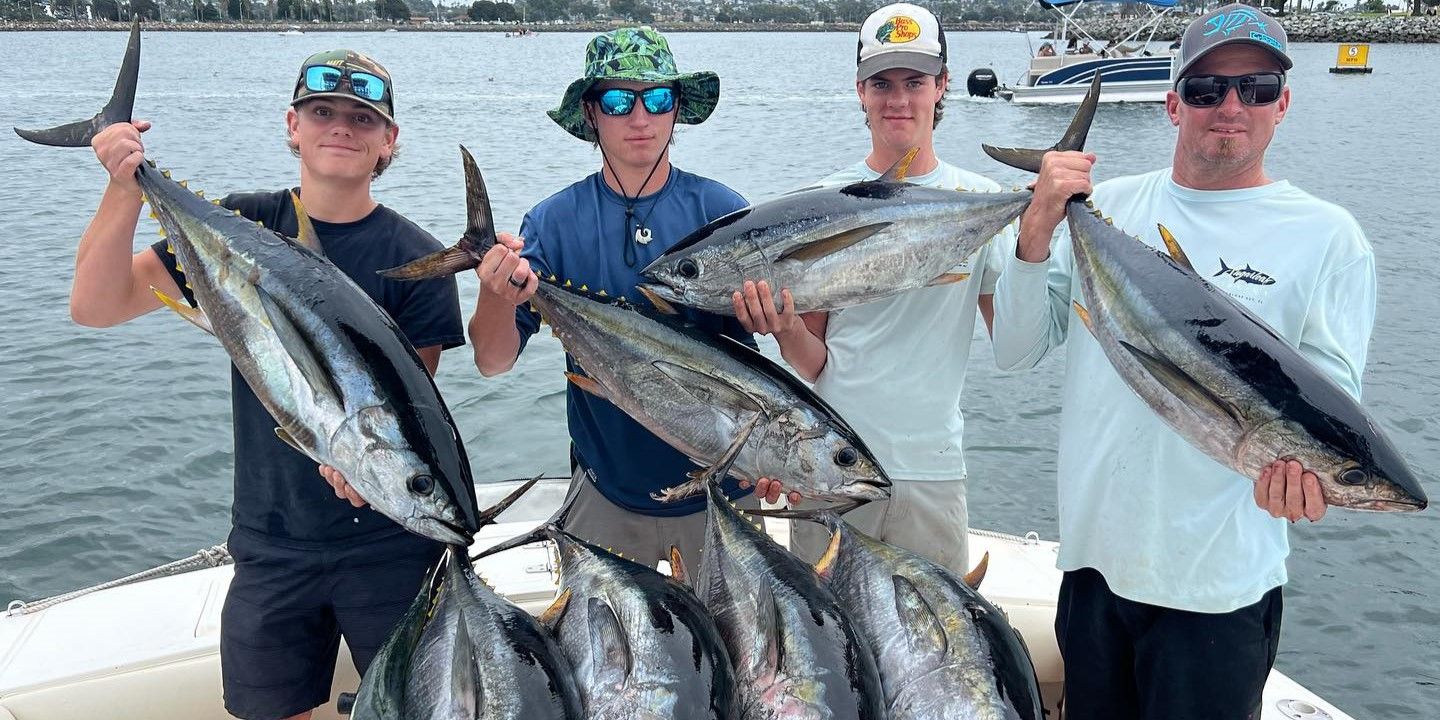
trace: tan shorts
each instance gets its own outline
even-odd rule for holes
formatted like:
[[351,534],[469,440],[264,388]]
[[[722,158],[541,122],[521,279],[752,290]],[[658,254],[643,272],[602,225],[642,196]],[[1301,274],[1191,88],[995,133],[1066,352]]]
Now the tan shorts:
[[[572,489],[579,483],[578,494],[564,528],[570,533],[649,567],[655,567],[660,560],[669,561],[669,549],[672,544],[679,548],[683,560],[692,573],[698,570],[706,523],[706,513],[702,511],[684,516],[651,516],[632,511],[612,503],[595,487],[583,470],[578,469],[572,477]],[[735,500],[741,509],[757,509],[759,504],[752,494]]]
[[[964,480],[948,481],[917,481],[895,480],[890,500],[871,502],[844,515],[845,520],[865,534],[888,543],[913,551],[962,575],[970,570],[968,554],[968,512]],[[831,539],[823,526],[808,521],[791,521],[791,550],[809,563],[816,563]]]

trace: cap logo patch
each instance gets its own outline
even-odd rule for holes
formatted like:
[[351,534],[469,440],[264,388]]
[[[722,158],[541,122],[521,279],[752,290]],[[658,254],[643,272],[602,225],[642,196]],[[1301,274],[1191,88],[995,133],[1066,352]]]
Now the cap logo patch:
[[1249,8],[1243,8],[1227,13],[1220,13],[1206,21],[1208,27],[1204,33],[1204,38],[1218,33],[1229,36],[1236,30],[1247,25],[1258,25],[1262,30],[1266,29],[1267,25],[1257,12]]
[[906,16],[895,16],[880,26],[875,35],[877,41],[883,44],[900,43],[906,43],[916,40],[920,35],[920,27],[918,21]]
[[1251,30],[1249,34],[1249,38],[1266,44],[1274,48],[1275,50],[1283,52],[1283,47],[1279,40],[1263,32]]

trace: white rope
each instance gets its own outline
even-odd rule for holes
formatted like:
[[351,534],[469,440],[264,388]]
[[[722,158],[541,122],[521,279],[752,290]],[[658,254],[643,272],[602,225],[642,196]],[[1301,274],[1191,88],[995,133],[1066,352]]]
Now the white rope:
[[1022,545],[1038,545],[1040,541],[1038,533],[1034,531],[1027,532],[1024,537],[1014,535],[995,531],[976,529],[970,529],[968,532],[973,535],[1009,542]]
[[233,562],[225,544],[220,544],[199,551],[192,556],[121,578],[33,602],[11,601],[5,614],[11,616],[35,613],[64,602],[99,591],[155,578],[171,576],[206,568],[229,564]]

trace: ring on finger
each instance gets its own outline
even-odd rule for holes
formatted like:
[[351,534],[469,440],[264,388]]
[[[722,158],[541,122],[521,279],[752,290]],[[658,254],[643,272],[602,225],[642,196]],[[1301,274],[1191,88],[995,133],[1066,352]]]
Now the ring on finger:
[[525,287],[526,283],[524,280],[518,281],[512,276],[508,277],[507,280],[509,284],[517,288],[521,288]]

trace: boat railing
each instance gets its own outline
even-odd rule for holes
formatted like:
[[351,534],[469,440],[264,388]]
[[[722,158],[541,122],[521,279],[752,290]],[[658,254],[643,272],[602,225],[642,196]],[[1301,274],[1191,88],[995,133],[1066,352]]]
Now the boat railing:
[[225,544],[219,544],[199,551],[188,557],[124,577],[36,601],[26,601],[16,600],[9,603],[5,615],[10,616],[26,615],[39,612],[59,604],[103,590],[152,579],[182,574],[202,569],[211,568],[234,563]]

